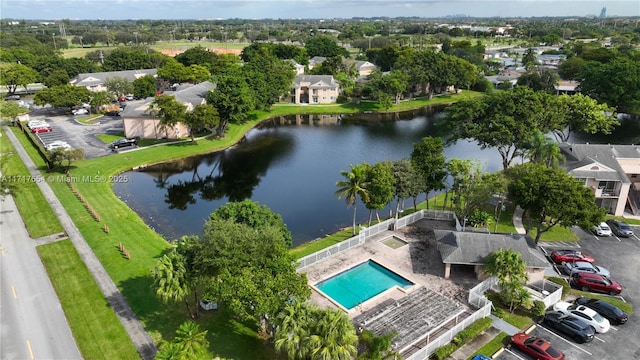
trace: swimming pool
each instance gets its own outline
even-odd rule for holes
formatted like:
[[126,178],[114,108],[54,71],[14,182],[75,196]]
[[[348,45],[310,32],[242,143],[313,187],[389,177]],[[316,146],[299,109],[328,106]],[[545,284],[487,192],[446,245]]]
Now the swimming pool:
[[316,284],[317,289],[348,310],[395,286],[406,289],[415,284],[372,260],[368,261],[360,264],[330,278]]

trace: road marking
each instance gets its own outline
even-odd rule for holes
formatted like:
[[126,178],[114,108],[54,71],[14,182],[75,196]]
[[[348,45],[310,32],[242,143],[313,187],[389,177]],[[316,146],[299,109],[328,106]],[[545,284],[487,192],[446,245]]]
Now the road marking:
[[594,336],[594,339],[596,339],[604,343],[606,343],[606,341],[602,339],[598,338],[600,337]]
[[610,329],[612,329],[616,331],[618,331],[618,329],[616,327],[610,326]]
[[594,355],[592,353],[586,350],[561,336],[543,326],[539,326],[539,328],[541,328],[552,334],[561,339],[570,345],[590,355]]
[[12,284],[11,288],[14,298],[17,299],[17,294],[15,289],[13,285]]
[[618,236],[614,234],[613,236],[620,242],[621,242],[621,240]]
[[512,354],[518,358],[523,360],[527,360],[526,359],[520,356],[516,353],[507,348],[505,348],[506,351]]
[[640,241],[640,238],[634,234],[633,236],[636,240]]
[[595,235],[592,236],[597,240],[595,241],[600,241],[598,237]]
[[27,340],[27,345],[30,355],[31,359],[34,359],[35,358],[33,353],[32,348],[30,344],[29,340]]

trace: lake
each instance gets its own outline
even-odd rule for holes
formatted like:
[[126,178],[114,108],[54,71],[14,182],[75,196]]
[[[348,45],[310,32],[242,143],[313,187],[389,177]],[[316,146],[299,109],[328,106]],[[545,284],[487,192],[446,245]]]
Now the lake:
[[[344,200],[339,200],[335,194],[337,181],[341,179],[340,172],[364,161],[370,164],[386,160],[397,160],[410,157],[414,144],[426,136],[438,136],[440,131],[434,124],[444,115],[441,110],[429,108],[398,114],[318,115],[300,115],[275,118],[248,132],[245,139],[235,146],[225,151],[152,166],[136,171],[126,172],[129,182],[114,184],[114,192],[142,217],[148,225],[168,239],[175,239],[187,234],[201,234],[204,222],[214,210],[230,201],[249,199],[265,205],[281,216],[292,233],[294,246],[327,235],[352,224],[353,208],[347,208]],[[493,172],[502,169],[500,158],[496,149],[481,150],[474,142],[460,141],[444,149],[445,158],[478,159],[486,171]],[[637,118],[621,117],[622,124],[612,135],[573,135],[573,142],[610,143],[637,143],[640,132],[640,123]],[[366,223],[370,212],[359,202],[357,210],[357,223]],[[381,212],[381,216],[389,214],[386,210]],[[405,205],[411,207],[411,199]]]

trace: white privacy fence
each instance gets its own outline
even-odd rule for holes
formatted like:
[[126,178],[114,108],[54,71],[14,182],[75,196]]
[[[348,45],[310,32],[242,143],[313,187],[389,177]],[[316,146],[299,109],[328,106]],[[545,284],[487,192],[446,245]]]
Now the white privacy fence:
[[306,267],[326,259],[339,253],[364,244],[368,238],[388,230],[398,229],[422,219],[449,220],[455,220],[457,223],[457,218],[453,212],[440,210],[421,210],[398,219],[393,218],[360,230],[359,234],[353,237],[334,245],[304,257],[298,260],[298,271]]
[[406,357],[405,360],[422,360],[427,359],[439,348],[451,342],[456,335],[474,322],[491,314],[492,303],[483,295],[485,291],[496,285],[496,279],[492,277],[486,280],[470,290],[468,302],[478,309],[470,315],[459,322],[456,321],[455,325],[445,332],[441,334],[431,341],[429,334],[425,334],[426,341],[426,345],[416,352]]

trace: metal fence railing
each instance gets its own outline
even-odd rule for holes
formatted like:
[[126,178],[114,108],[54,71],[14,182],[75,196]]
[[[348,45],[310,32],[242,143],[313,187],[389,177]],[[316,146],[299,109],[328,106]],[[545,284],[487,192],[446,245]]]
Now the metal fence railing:
[[398,219],[392,218],[366,228],[361,228],[359,234],[339,243],[304,257],[298,260],[298,265],[297,269],[299,270],[328,258],[344,251],[363,245],[367,239],[385,231],[394,229],[398,229],[422,219],[449,220],[458,220],[452,211],[436,210],[423,210],[416,212]]

